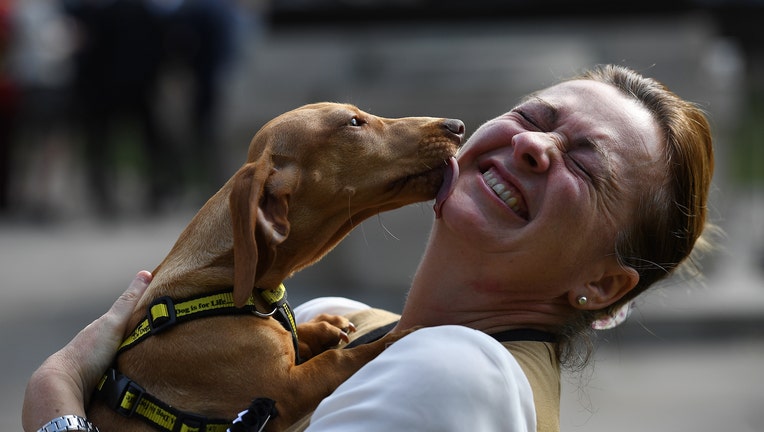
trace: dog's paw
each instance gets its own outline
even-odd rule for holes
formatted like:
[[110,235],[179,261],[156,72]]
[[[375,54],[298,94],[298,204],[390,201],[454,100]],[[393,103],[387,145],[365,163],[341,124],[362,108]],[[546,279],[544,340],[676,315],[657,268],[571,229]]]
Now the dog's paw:
[[355,326],[346,317],[338,315],[326,314],[319,314],[307,323],[317,323],[324,322],[329,324],[343,331],[346,335],[355,332],[356,330]]
[[301,359],[306,360],[328,349],[336,347],[341,342],[349,342],[348,334],[356,330],[355,326],[346,318],[341,316],[325,314],[320,314],[311,320],[297,326],[300,355]]

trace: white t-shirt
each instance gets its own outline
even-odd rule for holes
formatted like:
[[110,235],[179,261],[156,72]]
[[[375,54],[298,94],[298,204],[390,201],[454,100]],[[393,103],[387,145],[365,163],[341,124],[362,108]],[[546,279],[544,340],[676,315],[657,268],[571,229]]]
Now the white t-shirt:
[[500,343],[484,333],[461,326],[440,326],[418,330],[395,343],[345,382],[320,404],[314,413],[308,431],[356,432],[423,431],[497,431],[505,432],[536,431],[535,409],[530,384],[516,360]]

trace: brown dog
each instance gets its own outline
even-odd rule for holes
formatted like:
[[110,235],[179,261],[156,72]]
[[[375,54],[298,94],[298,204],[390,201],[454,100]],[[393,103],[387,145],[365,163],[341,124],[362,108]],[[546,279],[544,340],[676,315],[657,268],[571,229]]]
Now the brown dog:
[[[343,339],[348,320],[330,316],[297,327],[298,340],[276,319],[247,314],[219,315],[192,320],[143,338],[173,313],[163,299],[163,295],[178,301],[228,289],[231,303],[240,308],[247,302],[262,315],[274,309],[259,293],[273,293],[288,276],[320,259],[364,219],[384,211],[433,198],[443,180],[444,161],[455,154],[465,131],[460,120],[428,118],[385,119],[371,115],[351,105],[324,103],[305,106],[272,119],[252,138],[246,164],[199,210],[163,262],[155,269],[153,280],[129,323],[137,329],[127,338],[141,339],[120,353],[116,362],[117,377],[107,377],[101,385],[116,394],[96,397],[89,410],[89,418],[104,431],[151,430],[150,422],[162,430],[226,430],[212,419],[231,421],[255,398],[265,397],[276,401],[277,416],[268,423],[268,430],[281,430],[302,417],[358,369],[402,335],[390,335],[379,341],[348,350],[328,349]],[[209,301],[184,308],[175,307],[176,313],[208,306]],[[147,318],[147,310],[154,311],[156,305],[160,319]],[[295,346],[299,346],[300,357],[304,362],[297,364]],[[117,406],[120,415],[106,405]],[[206,417],[199,419],[184,412]],[[136,419],[135,411],[145,418]]]

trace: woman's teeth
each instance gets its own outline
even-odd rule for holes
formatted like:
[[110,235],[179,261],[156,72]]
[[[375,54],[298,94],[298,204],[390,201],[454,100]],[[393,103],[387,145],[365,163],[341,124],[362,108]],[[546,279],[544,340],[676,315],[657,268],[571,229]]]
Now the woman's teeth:
[[510,207],[514,212],[519,213],[520,211],[519,201],[512,190],[506,187],[504,183],[501,183],[494,173],[489,170],[482,174],[485,181],[502,201]]

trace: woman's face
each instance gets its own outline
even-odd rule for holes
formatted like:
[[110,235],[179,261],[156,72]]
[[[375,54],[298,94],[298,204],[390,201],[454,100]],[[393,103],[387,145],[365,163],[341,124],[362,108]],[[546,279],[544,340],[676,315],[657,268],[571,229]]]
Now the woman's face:
[[461,149],[458,158],[460,173],[453,192],[443,204],[441,221],[453,231],[461,234],[486,260],[493,272],[509,272],[515,281],[528,283],[535,291],[542,284],[564,290],[566,284],[595,276],[603,259],[613,262],[615,236],[618,230],[630,223],[640,189],[645,183],[659,181],[660,130],[648,111],[610,85],[588,80],[577,80],[559,84],[534,94],[511,111],[482,125]]

